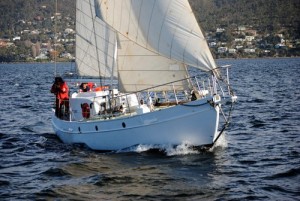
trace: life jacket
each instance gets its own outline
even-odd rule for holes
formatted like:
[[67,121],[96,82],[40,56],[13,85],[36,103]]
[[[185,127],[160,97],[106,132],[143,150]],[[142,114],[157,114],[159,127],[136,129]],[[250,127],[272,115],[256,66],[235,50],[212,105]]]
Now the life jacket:
[[98,86],[100,87],[96,87],[95,90],[96,91],[102,91],[107,90],[110,88],[107,86]]
[[83,103],[82,105],[81,103],[82,113],[83,118],[87,119],[90,118],[90,107],[88,103]]
[[60,100],[65,100],[69,99],[69,90],[68,86],[66,82],[64,82],[60,84],[59,87],[59,91],[56,87],[55,84],[53,84],[51,89],[51,93],[54,93],[59,100],[62,101]]
[[96,84],[92,82],[88,82],[87,85],[91,91],[93,91],[96,85],[94,85]]

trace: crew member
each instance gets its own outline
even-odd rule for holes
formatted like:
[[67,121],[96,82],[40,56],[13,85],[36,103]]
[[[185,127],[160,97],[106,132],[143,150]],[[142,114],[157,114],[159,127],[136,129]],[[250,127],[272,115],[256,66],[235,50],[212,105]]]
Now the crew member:
[[88,83],[81,83],[80,88],[80,92],[86,92],[90,91],[90,86],[89,88]]
[[61,118],[64,114],[68,113],[69,109],[69,89],[67,83],[60,77],[55,77],[55,81],[52,86],[51,89],[51,93],[54,93],[56,97],[56,108],[55,113],[57,117]]

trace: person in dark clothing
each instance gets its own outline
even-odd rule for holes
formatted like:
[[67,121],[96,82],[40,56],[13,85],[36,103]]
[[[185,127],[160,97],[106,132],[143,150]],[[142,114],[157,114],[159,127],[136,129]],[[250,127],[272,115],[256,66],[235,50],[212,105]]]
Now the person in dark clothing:
[[56,98],[56,104],[55,113],[57,117],[61,118],[64,114],[68,112],[69,108],[69,89],[67,83],[60,77],[55,77],[55,80],[51,88],[51,93],[55,94]]

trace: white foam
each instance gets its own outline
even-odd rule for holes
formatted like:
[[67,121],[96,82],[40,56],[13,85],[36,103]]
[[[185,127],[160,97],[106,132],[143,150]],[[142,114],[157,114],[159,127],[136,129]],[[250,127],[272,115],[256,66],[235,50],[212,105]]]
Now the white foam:
[[183,155],[196,154],[200,152],[194,149],[193,148],[191,144],[187,143],[182,143],[184,144],[181,144],[175,147],[170,147],[166,149],[166,154],[169,156],[179,155]]
[[[188,142],[184,142],[181,144],[176,146],[167,144],[160,145],[154,144],[141,144],[124,149],[117,151],[118,153],[135,152],[140,153],[142,152],[146,152],[152,149],[156,149],[164,153],[168,156],[185,155],[194,154],[198,154],[200,150],[195,149],[192,144],[193,143]],[[224,132],[219,138],[212,148],[211,146],[211,148],[207,151],[213,152],[217,150],[224,149],[228,146],[228,143],[226,137],[226,133]]]
[[196,150],[195,150],[192,145],[192,144],[188,142],[185,142],[181,144],[176,146],[166,144],[160,145],[149,144],[149,145],[142,144],[118,151],[119,152],[135,152],[139,153],[148,151],[152,149],[156,149],[162,151],[160,152],[164,152],[167,156],[181,155],[196,154],[200,152]]
[[213,152],[217,149],[224,149],[228,147],[228,142],[226,138],[226,132],[224,132],[219,138],[215,144],[214,143],[213,147],[210,148],[209,151]]

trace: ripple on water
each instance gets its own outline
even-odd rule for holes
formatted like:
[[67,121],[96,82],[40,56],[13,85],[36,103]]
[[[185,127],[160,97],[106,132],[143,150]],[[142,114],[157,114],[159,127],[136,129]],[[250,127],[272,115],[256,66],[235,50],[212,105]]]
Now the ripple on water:
[[43,174],[50,177],[66,177],[71,176],[71,174],[67,172],[67,171],[60,168],[49,168],[49,169],[43,172],[42,174]]
[[[1,93],[0,102],[5,104],[1,111],[0,124],[0,200],[297,200],[299,196],[300,139],[299,134],[300,126],[299,101],[300,87],[299,83],[300,65],[300,59],[237,59],[235,60],[219,60],[218,63],[232,63],[231,74],[233,79],[231,83],[236,89],[238,100],[232,115],[232,121],[228,129],[213,148],[206,152],[195,151],[185,143],[177,147],[167,145],[160,147],[152,145],[141,145],[128,150],[120,150],[119,152],[103,153],[90,150],[83,146],[63,144],[53,133],[51,125],[51,109],[53,102],[53,95],[48,92],[53,80],[53,64],[0,64],[0,87]],[[58,64],[61,73],[70,68],[68,64]]]
[[298,177],[296,176],[300,175],[300,167],[298,168],[294,168],[278,173],[275,174],[266,178],[267,179],[277,179],[289,177]]

